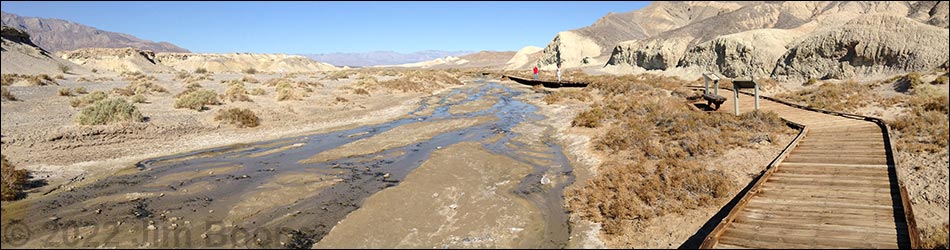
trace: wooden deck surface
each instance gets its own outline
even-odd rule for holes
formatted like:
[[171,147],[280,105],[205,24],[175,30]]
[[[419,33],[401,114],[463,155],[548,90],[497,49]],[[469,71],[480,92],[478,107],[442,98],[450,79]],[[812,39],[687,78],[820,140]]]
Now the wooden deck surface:
[[[905,216],[906,195],[902,196],[885,129],[876,122],[808,110],[760,98],[760,110],[774,112],[785,119],[805,126],[804,134],[763,176],[704,241],[702,248],[910,248],[912,234],[913,215]],[[754,110],[754,97],[747,95],[739,95],[740,113]],[[717,112],[734,112],[732,91],[720,90],[728,99]]]

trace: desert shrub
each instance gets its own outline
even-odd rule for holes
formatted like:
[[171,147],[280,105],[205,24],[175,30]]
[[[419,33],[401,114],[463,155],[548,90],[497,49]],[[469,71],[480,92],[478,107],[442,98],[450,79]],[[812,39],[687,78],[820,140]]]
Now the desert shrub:
[[183,80],[187,79],[191,77],[191,74],[185,71],[178,71],[173,79],[177,81]]
[[232,102],[240,101],[249,102],[252,100],[247,96],[247,92],[244,86],[244,82],[232,82],[229,86],[225,93],[224,98]]
[[259,72],[255,69],[253,68],[249,68],[244,70],[243,69],[243,73],[248,74],[252,74],[250,75],[256,74]]
[[246,75],[241,78],[241,80],[242,82],[247,83],[260,83],[260,81],[253,76],[251,75]]
[[60,96],[73,96],[73,93],[71,89],[67,87],[62,87],[64,88],[59,88],[57,91],[57,95]]
[[53,78],[57,80],[65,80],[65,76],[61,74],[58,74],[53,77]]
[[75,98],[70,101],[71,107],[83,107],[87,105],[92,104],[101,100],[108,98],[107,94],[101,91],[94,91],[92,93]]
[[802,84],[802,86],[811,86],[817,84],[819,82],[818,79],[814,78],[811,78]]
[[169,91],[152,80],[146,79],[134,79],[130,84],[125,87],[121,88],[114,88],[113,91],[115,94],[124,96],[141,95],[147,95],[153,93],[166,93]]
[[297,87],[304,88],[309,88],[313,87],[318,88],[323,88],[325,87],[322,83],[313,81],[298,81],[297,83]]
[[259,96],[260,95],[266,95],[267,91],[262,88],[254,88],[248,93],[251,95]]
[[4,155],[0,155],[0,175],[2,175],[0,186],[0,200],[5,201],[11,201],[22,197],[23,192],[22,191],[27,184],[28,178],[28,171],[21,169],[16,169],[16,167],[8,162]]
[[43,86],[57,84],[54,79],[53,79],[48,75],[44,74],[40,74],[32,77],[28,79],[29,84],[33,86]]
[[259,125],[259,119],[251,110],[247,109],[233,108],[229,108],[231,109],[219,110],[214,119],[217,121],[222,121],[226,123],[237,125],[239,127],[255,127]]
[[948,78],[948,75],[943,75],[939,76],[932,81],[931,84],[936,85],[946,84],[950,83],[950,78]]
[[337,80],[342,79],[349,78],[349,76],[356,74],[356,72],[344,70],[340,70],[342,71],[336,71],[328,73],[327,75],[323,77],[323,79],[328,80]]
[[589,101],[593,98],[589,92],[581,90],[573,89],[567,89],[556,92],[553,92],[548,94],[541,100],[548,104],[553,104],[565,99],[571,99],[580,101],[585,102]]
[[135,106],[120,98],[112,98],[108,99],[100,100],[91,105],[84,108],[79,114],[76,119],[77,123],[81,125],[103,125],[124,122],[141,122],[145,119]]
[[576,127],[580,126],[581,127],[595,128],[600,126],[606,117],[603,108],[596,107],[579,113],[572,121],[572,126]]
[[354,94],[360,95],[364,95],[368,96],[371,95],[369,91],[364,88],[354,88],[353,91]]
[[73,90],[73,92],[76,94],[88,94],[88,92],[86,88],[84,87],[78,87]]
[[0,85],[5,86],[13,85],[15,83],[21,78],[20,75],[16,74],[2,74],[2,77],[0,77],[1,81]]
[[338,96],[335,98],[335,102],[338,103],[344,103],[349,102],[349,100],[343,97]]
[[898,116],[895,120],[890,122],[890,127],[896,131],[896,145],[899,151],[937,153],[947,149],[950,136],[948,116],[950,112],[950,96],[933,86],[921,86],[913,90],[913,94],[907,102],[908,109],[906,113]]
[[723,172],[715,170],[707,170],[695,162],[675,159],[670,159],[657,162],[633,162],[629,163],[609,162],[602,164],[600,174],[587,182],[585,188],[571,191],[576,192],[568,202],[571,208],[595,222],[603,223],[605,233],[616,234],[629,225],[624,224],[636,220],[644,220],[670,213],[678,213],[691,209],[716,205],[719,200],[727,197],[735,185]]
[[147,101],[145,96],[141,95],[135,95],[131,97],[130,100],[133,103],[144,103]]
[[265,82],[264,85],[271,87],[275,87],[283,83],[290,84],[294,83],[293,82],[292,80],[285,78],[272,78]]
[[195,69],[194,73],[199,74],[203,74],[208,73],[208,70],[204,68],[200,67]]
[[282,82],[277,84],[276,88],[277,96],[276,94],[277,101],[296,100],[300,100],[301,98],[297,93],[292,85],[288,82]]
[[945,223],[941,226],[932,226],[921,231],[921,244],[923,249],[948,249],[948,234],[950,234],[950,224]]
[[828,82],[816,88],[808,89],[787,93],[783,93],[776,96],[778,98],[800,103],[815,108],[847,112],[867,105],[878,97],[871,90],[869,85],[862,84],[852,80],[849,80],[842,83],[834,83]]
[[61,72],[64,73],[68,73],[71,69],[71,67],[67,65],[61,63],[57,65],[57,69]]
[[[402,77],[390,80],[378,82],[378,86],[393,90],[404,92],[429,92],[433,90],[440,89],[449,85],[460,85],[464,84],[454,76],[446,72],[438,71],[431,71],[415,70],[413,71],[405,72]],[[366,85],[371,85],[375,80],[375,76],[372,81],[366,79]]]
[[216,105],[220,104],[217,95],[213,90],[203,89],[196,89],[192,90],[186,90],[187,93],[183,92],[183,95],[181,95],[177,98],[174,105],[175,108],[185,108],[192,109],[197,111],[201,111],[206,109],[206,105]]
[[96,69],[91,69],[91,72],[94,73],[98,73],[98,70]]
[[15,101],[18,99],[11,93],[10,93],[7,87],[2,87],[2,96],[1,94],[3,100]]

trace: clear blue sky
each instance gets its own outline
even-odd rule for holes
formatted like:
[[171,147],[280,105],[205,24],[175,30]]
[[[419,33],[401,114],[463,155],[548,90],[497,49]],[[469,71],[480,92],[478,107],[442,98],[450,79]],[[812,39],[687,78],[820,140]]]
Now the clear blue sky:
[[545,46],[560,31],[588,26],[609,12],[627,12],[643,8],[649,2],[621,2],[599,1],[577,2],[301,2],[14,2],[2,1],[3,11],[23,16],[65,19],[104,30],[130,34],[143,39],[170,42],[195,52],[220,53],[227,52],[292,53],[362,52],[380,50],[390,50],[404,53],[422,50],[517,50],[526,45]]

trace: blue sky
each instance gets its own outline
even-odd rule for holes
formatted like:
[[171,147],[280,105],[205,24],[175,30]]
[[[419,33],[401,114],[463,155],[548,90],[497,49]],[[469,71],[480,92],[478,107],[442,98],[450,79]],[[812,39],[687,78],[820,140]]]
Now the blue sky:
[[130,34],[143,39],[170,42],[195,52],[220,53],[229,52],[284,53],[298,54],[304,53],[357,52],[388,50],[405,53],[423,50],[517,50],[526,45],[545,46],[557,32],[587,26],[609,12],[629,12],[646,6],[649,2],[613,2],[609,1],[563,2],[550,1],[544,2],[12,2],[2,1],[3,11],[23,16],[65,19],[104,30]]

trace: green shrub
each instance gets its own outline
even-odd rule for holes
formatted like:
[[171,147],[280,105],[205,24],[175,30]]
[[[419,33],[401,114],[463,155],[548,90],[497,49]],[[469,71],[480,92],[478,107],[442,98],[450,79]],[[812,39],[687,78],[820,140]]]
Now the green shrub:
[[104,99],[109,98],[107,94],[101,91],[95,91],[91,93],[80,97],[74,98],[70,102],[72,107],[82,107],[96,102]]
[[141,122],[145,119],[135,106],[120,98],[112,98],[110,99],[100,100],[91,105],[84,108],[80,113],[76,120],[81,125],[103,125],[124,122]]
[[5,201],[11,201],[22,197],[23,192],[22,191],[26,185],[28,180],[28,171],[21,169],[16,169],[16,167],[8,162],[4,155],[0,155],[0,173],[2,177],[0,185],[0,200]]
[[217,121],[222,121],[226,123],[237,125],[239,127],[255,127],[259,125],[259,119],[251,110],[247,109],[233,108],[229,108],[231,109],[219,110],[214,119]]
[[203,89],[198,89],[192,91],[186,90],[183,95],[179,96],[176,100],[174,106],[176,108],[186,108],[201,111],[205,109],[207,105],[217,105],[221,103],[218,100],[217,94],[213,90]]

